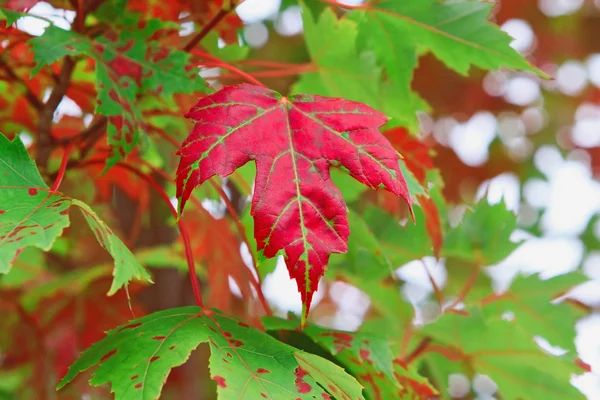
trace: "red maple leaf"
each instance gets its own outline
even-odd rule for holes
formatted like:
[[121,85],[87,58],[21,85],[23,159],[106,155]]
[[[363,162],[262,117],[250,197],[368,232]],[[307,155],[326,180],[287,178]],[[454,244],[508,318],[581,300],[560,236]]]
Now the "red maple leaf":
[[325,270],[330,254],[346,252],[349,232],[345,203],[340,192],[331,181],[329,170],[331,166],[342,166],[357,180],[374,189],[382,187],[402,197],[410,204],[408,189],[399,167],[399,155],[378,130],[387,120],[384,115],[361,103],[340,99],[309,95],[298,95],[288,98],[268,89],[247,84],[226,87],[213,95],[201,99],[185,116],[196,121],[195,127],[178,152],[181,157],[177,172],[177,194],[180,214],[193,189],[214,175],[225,177],[251,160],[255,160],[257,171],[251,212],[255,221],[255,234],[258,250],[270,259],[283,249],[290,277],[296,279],[303,303],[303,321],[308,313],[312,297]]

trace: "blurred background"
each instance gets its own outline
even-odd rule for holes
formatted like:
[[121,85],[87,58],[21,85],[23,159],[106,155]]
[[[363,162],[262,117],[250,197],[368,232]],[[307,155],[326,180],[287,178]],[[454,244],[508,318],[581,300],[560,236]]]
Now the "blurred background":
[[[526,241],[507,259],[490,269],[498,290],[502,290],[519,271],[538,272],[545,279],[580,268],[591,280],[568,295],[592,309],[592,313],[578,322],[576,344],[582,360],[592,366],[592,371],[574,378],[573,383],[591,399],[600,399],[600,379],[594,371],[600,371],[600,315],[596,311],[600,303],[600,0],[497,0],[492,19],[514,39],[511,45],[554,79],[542,80],[530,74],[499,71],[488,73],[473,69],[469,78],[460,76],[446,68],[432,56],[421,57],[413,87],[431,106],[432,112],[419,114],[420,134],[435,152],[434,162],[440,169],[445,185],[444,194],[450,206],[450,215],[459,222],[466,205],[486,196],[492,204],[503,200],[509,209],[518,214],[519,228],[512,236]],[[290,0],[246,0],[235,10],[243,22],[242,39],[251,49],[249,59],[268,60],[301,64],[310,61],[304,44],[301,9]],[[360,326],[369,308],[369,297],[348,283],[336,282],[321,284],[313,304],[315,322],[340,329],[354,330]],[[441,287],[447,278],[443,260],[425,258],[398,267],[396,274],[403,280],[402,295],[419,309],[421,314],[436,313],[429,299],[433,289],[420,262],[426,264]],[[133,308],[141,313],[191,302],[186,279],[180,272],[160,271],[151,293],[142,293]],[[267,275],[263,284],[266,297],[282,315],[287,311],[300,312],[301,305],[295,282],[290,280],[284,264],[279,260],[273,273]],[[197,381],[193,379],[199,369],[206,368],[204,349],[167,384],[166,392],[178,385],[188,385],[181,390],[198,393]],[[29,12],[49,19],[62,28],[70,29],[74,13],[40,1]],[[293,74],[260,76],[257,72],[256,77],[273,89],[285,93],[298,77]],[[129,318],[130,310],[114,306],[115,314],[102,320],[102,328],[90,334],[95,339],[101,330],[111,328]],[[47,25],[38,19],[24,18],[16,23],[19,29],[32,35],[41,35]],[[236,82],[236,78],[218,68],[205,68],[201,74],[215,84]],[[60,105],[56,119],[81,116],[83,111],[75,101],[66,98]],[[9,275],[0,281],[5,294],[23,278]],[[90,315],[104,314],[107,310],[95,310],[99,305],[78,302],[73,307],[85,307]],[[223,211],[220,204],[203,203],[216,219]],[[190,35],[195,28],[193,22],[183,22],[180,36]],[[59,351],[66,337],[57,332],[56,343],[49,344]],[[241,257],[248,263],[248,248],[241,247]],[[230,290],[239,293],[240,288],[230,279]],[[20,136],[31,143],[32,137],[25,131]],[[339,1],[356,6],[362,1]],[[101,284],[97,291],[106,291]]]

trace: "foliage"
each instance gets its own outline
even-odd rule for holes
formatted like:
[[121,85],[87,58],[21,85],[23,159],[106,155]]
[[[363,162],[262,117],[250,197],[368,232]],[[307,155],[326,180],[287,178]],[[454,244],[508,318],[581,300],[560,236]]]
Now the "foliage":
[[[490,392],[504,399],[583,399],[569,378],[590,369],[576,354],[575,325],[589,310],[567,293],[588,279],[578,271],[550,277],[520,273],[500,291],[494,274],[507,271],[510,258],[523,245],[524,229],[537,236],[545,230],[540,217],[525,225],[525,200],[517,216],[506,201],[488,201],[481,184],[506,171],[517,173],[522,182],[539,175],[534,158],[510,159],[510,124],[490,146],[488,163],[478,168],[461,159],[455,143],[465,118],[487,109],[496,120],[522,115],[524,130],[536,122],[524,111],[488,93],[499,78],[525,77],[550,88],[547,63],[565,56],[553,51],[553,40],[540,36],[538,50],[524,55],[499,25],[510,18],[531,19],[542,32],[553,32],[556,26],[540,16],[535,2],[500,0],[498,5],[470,0],[375,0],[352,6],[329,0],[283,0],[275,23],[264,22],[270,40],[258,46],[253,27],[242,21],[242,0],[177,1],[135,0],[7,0],[0,7],[0,305],[0,398],[85,398],[314,399],[445,399],[457,394],[450,377],[460,373],[470,380],[485,376],[499,386]],[[285,284],[278,277],[283,264],[298,290],[279,294],[298,303],[299,317],[287,311],[272,290]],[[532,147],[568,141],[547,129],[527,141]],[[553,123],[565,126],[565,99],[548,91],[549,105],[562,117]],[[592,222],[580,236],[589,254],[598,246]],[[285,32],[286,14],[302,20],[302,33]],[[424,275],[428,284],[414,300],[412,273]],[[541,338],[564,351],[550,353]],[[429,267],[443,264],[444,278]],[[28,33],[32,25],[43,28],[39,35]],[[586,97],[588,102],[600,99],[597,92]],[[53,15],[36,15],[45,6]],[[600,37],[596,27],[586,38]]]

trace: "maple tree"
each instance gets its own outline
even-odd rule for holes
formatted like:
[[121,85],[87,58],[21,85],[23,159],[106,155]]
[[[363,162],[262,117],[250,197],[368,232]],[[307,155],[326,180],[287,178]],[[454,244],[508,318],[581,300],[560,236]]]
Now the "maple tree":
[[[487,165],[474,166],[460,158],[441,122],[452,115],[454,127],[483,109],[500,119],[519,114],[522,125],[537,123],[526,111],[489,93],[493,76],[525,77],[542,85],[553,81],[548,63],[564,56],[551,45],[554,26],[534,2],[453,0],[374,0],[351,6],[335,0],[282,0],[276,22],[264,22],[270,40],[258,46],[249,25],[240,18],[242,0],[171,1],[141,0],[7,0],[0,3],[0,305],[0,398],[39,399],[102,398],[295,399],[439,399],[484,397],[476,381],[483,375],[495,385],[491,392],[503,399],[584,399],[569,378],[592,370],[577,354],[575,323],[589,312],[588,306],[564,295],[589,279],[579,270],[550,278],[520,274],[499,291],[492,273],[524,243],[513,236],[518,230],[541,236],[541,217],[528,225],[503,202],[491,202],[475,193],[482,183],[504,172],[516,172],[524,181],[540,174],[532,157],[515,161],[504,137],[491,143]],[[521,53],[499,25],[512,18],[526,18],[544,33],[535,52]],[[301,304],[298,315],[289,312],[268,290],[283,265],[297,290],[280,294]],[[554,94],[548,83],[549,113],[560,127],[567,118],[564,96]],[[401,271],[416,266],[428,283],[417,302],[408,295],[412,281]],[[547,129],[530,140],[535,148],[550,143],[578,147]],[[287,12],[302,17],[302,32],[293,35],[279,29]],[[589,254],[599,246],[592,219],[580,237]],[[452,378],[459,375],[473,382],[473,388],[456,388]],[[540,344],[540,337],[565,351],[557,355]],[[430,269],[432,260],[443,266],[444,277]],[[51,9],[57,15],[38,15],[39,7]],[[37,35],[27,29],[28,23],[43,28]],[[589,150],[590,166],[597,165],[594,149]],[[597,103],[598,91],[583,96]],[[600,37],[596,24],[587,37]]]

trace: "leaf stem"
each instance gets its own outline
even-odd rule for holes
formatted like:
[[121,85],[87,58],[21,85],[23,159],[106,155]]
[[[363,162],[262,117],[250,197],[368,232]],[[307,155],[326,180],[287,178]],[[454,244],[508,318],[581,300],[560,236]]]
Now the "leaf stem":
[[425,352],[425,351],[432,341],[432,338],[428,336],[425,336],[419,343],[415,348],[404,360],[405,364],[409,364],[414,361]]
[[226,69],[239,75],[244,78],[248,81],[258,86],[265,87],[265,85],[249,74],[232,65],[225,62],[216,57],[204,52],[193,49],[189,51],[193,54],[213,61],[210,65]]
[[480,273],[480,269],[478,265],[473,266],[473,270],[459,293],[457,298],[446,308],[449,310],[451,310],[458,306],[460,303],[464,301],[470,291],[473,287],[478,278]]
[[56,178],[52,187],[51,192],[53,193],[57,191],[64,177],[65,172],[67,167],[68,160],[71,152],[73,148],[73,145],[69,145],[63,149],[63,156],[61,162]]
[[253,269],[256,273],[256,278],[251,280],[252,285],[254,286],[258,297],[266,314],[271,317],[272,313],[269,305],[264,296],[261,285],[261,280],[257,262],[251,251],[250,243],[246,234],[239,215],[232,204],[224,190],[217,183],[210,179],[209,182],[218,193],[225,203],[227,208],[233,219],[242,241],[246,244],[251,255]]

